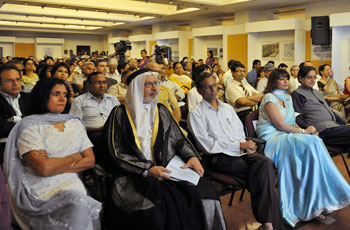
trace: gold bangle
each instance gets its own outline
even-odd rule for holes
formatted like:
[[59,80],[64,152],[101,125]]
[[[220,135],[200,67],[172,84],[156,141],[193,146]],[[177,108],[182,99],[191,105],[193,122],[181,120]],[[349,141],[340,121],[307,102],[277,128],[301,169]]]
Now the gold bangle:
[[73,161],[71,165],[69,166],[72,167],[76,164],[74,163],[76,163],[74,158],[71,154],[70,157],[72,157]]

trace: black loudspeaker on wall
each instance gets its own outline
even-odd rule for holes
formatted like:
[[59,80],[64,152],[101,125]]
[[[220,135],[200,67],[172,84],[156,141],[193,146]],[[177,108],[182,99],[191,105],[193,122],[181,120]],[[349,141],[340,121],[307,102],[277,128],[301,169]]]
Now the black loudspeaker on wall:
[[329,45],[330,43],[330,36],[329,17],[327,16],[319,16],[315,17],[311,17],[312,23],[312,28],[311,32],[312,42],[313,45]]

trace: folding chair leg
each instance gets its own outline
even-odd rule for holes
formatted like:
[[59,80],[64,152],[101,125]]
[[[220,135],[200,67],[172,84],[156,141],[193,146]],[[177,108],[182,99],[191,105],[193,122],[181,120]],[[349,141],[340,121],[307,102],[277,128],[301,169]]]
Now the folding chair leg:
[[345,166],[348,174],[350,178],[350,171],[348,165],[346,161],[343,153],[341,153],[341,156],[343,160]]
[[243,201],[244,194],[245,192],[245,188],[242,188],[241,194],[239,200],[239,201]]
[[228,205],[231,206],[232,206],[232,202],[234,197],[235,191],[235,189],[232,189],[232,191]]

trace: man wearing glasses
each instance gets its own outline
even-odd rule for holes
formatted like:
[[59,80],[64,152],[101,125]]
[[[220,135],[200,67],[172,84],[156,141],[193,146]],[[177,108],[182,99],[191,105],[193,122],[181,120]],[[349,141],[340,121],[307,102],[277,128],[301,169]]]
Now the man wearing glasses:
[[245,124],[245,120],[248,114],[252,111],[258,109],[258,104],[262,99],[263,95],[253,88],[245,79],[245,68],[243,64],[239,61],[235,61],[231,66],[231,70],[233,78],[233,81],[227,86],[226,91],[226,100],[234,109],[243,124]]
[[[116,106],[120,104],[117,98],[111,95],[105,93],[107,88],[107,82],[106,78],[102,72],[93,72],[88,76],[87,80],[87,84],[88,92],[79,96],[73,100],[72,105],[70,110],[70,114],[80,117],[84,122],[90,139],[94,145],[94,152],[98,152],[103,127],[112,109]],[[99,158],[98,154],[96,154],[96,161],[98,162]]]
[[27,101],[29,97],[29,93],[21,92],[22,87],[22,83],[21,74],[17,67],[12,64],[4,64],[0,69],[0,133],[0,165],[3,161],[3,152],[5,147],[6,139],[17,121],[21,120],[24,115],[26,110],[25,106]]
[[[7,64],[11,64],[16,66],[19,71],[20,71],[21,77],[21,79],[23,75],[23,71],[24,67],[23,65],[20,61],[12,59],[11,60],[7,62]],[[30,93],[32,89],[22,84],[21,92],[23,92]]]

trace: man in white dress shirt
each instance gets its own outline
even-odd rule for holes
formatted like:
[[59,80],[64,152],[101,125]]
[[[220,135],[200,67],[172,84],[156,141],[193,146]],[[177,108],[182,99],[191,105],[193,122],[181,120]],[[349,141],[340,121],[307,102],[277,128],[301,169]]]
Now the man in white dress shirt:
[[268,158],[260,154],[256,153],[257,146],[252,140],[246,141],[242,123],[231,106],[217,99],[217,86],[214,77],[209,73],[202,73],[194,79],[197,90],[203,96],[203,100],[189,116],[189,122],[190,128],[200,148],[205,151],[204,160],[206,165],[213,170],[235,177],[241,183],[246,185],[251,194],[253,212],[255,217],[262,225],[260,229],[283,229],[284,227],[278,201],[274,191],[275,180],[274,167],[272,161]]
[[225,97],[226,95],[226,100],[234,109],[238,116],[241,120],[244,125],[246,117],[253,109],[257,109],[258,104],[261,100],[263,95],[253,88],[245,79],[245,67],[241,62],[237,61],[231,65],[231,69],[233,80],[227,87]]
[[[98,152],[101,148],[100,143],[104,143],[100,139],[102,135],[102,130],[107,119],[112,109],[116,106],[120,104],[117,98],[111,95],[105,93],[107,88],[107,82],[106,78],[103,73],[99,72],[93,72],[88,76],[87,81],[88,92],[79,96],[73,100],[72,105],[70,110],[70,114],[80,117],[84,122],[87,129],[88,135],[90,139],[94,145],[94,152]],[[96,153],[96,161],[98,162],[99,157]]]

